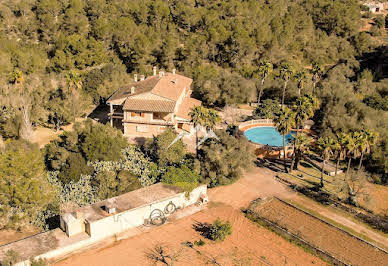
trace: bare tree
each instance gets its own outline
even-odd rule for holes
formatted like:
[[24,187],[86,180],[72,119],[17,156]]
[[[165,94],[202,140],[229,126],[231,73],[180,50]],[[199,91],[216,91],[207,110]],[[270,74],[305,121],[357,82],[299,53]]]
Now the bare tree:
[[357,197],[361,194],[366,194],[368,193],[364,190],[367,179],[367,175],[364,170],[358,171],[354,171],[356,170],[351,169],[346,179],[346,187],[348,195],[348,199],[349,203],[353,205],[358,206],[358,204]]
[[238,121],[241,116],[242,116],[242,112],[237,108],[231,107],[233,106],[226,105],[223,109],[223,110],[220,114],[220,115],[228,126],[231,125],[235,125]]
[[30,118],[30,105],[29,103],[24,96],[21,96],[21,109],[20,107],[21,113],[22,125],[20,131],[20,137],[28,141],[31,141],[33,136],[33,129],[32,124]]
[[146,258],[150,260],[156,264],[156,263],[160,262],[166,265],[171,266],[177,259],[180,254],[180,252],[178,252],[174,254],[169,250],[167,246],[162,243],[157,243],[153,248],[146,252]]

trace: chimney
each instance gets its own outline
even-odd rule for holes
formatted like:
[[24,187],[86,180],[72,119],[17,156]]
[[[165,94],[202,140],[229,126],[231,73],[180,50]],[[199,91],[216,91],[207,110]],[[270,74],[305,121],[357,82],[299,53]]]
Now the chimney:
[[155,77],[157,73],[157,69],[155,65],[153,68],[153,74]]
[[136,74],[134,74],[134,81],[137,82],[138,80],[138,75]]
[[135,92],[135,87],[131,87],[131,94],[134,94]]
[[144,81],[145,79],[145,75],[141,75],[140,78],[141,81]]
[[172,70],[172,74],[175,75],[176,71],[176,69],[174,67]]

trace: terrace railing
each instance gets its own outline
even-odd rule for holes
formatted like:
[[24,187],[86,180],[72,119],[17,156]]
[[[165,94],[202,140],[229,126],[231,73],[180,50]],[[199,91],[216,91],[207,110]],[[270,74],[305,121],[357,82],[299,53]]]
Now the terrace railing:
[[273,124],[273,120],[271,119],[259,119],[257,120],[252,120],[244,122],[239,125],[239,129],[240,129],[253,125],[264,125]]

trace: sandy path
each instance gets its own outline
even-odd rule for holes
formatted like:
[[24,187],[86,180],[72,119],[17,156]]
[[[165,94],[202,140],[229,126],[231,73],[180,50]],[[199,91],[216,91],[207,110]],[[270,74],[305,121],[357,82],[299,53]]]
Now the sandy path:
[[388,237],[378,233],[361,224],[355,222],[341,215],[336,213],[330,206],[324,206],[310,199],[300,196],[296,195],[289,199],[302,205],[307,208],[312,210],[317,213],[349,228],[361,234],[367,235],[373,242],[373,243],[386,250],[388,250]]

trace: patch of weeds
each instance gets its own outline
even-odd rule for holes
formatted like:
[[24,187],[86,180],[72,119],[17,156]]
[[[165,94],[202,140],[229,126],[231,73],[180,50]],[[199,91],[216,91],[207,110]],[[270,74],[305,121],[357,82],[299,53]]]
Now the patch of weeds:
[[205,244],[205,242],[201,239],[198,241],[194,241],[194,245],[199,246],[204,246]]

